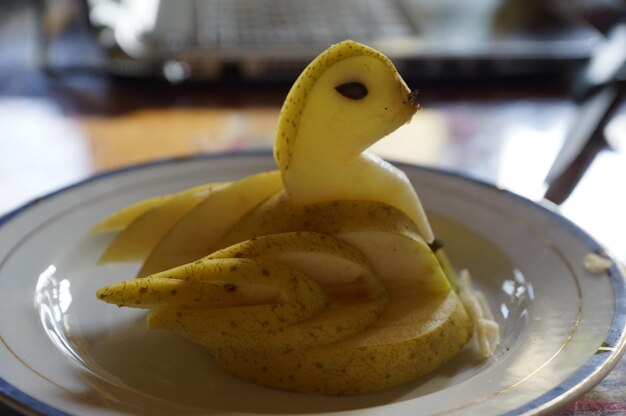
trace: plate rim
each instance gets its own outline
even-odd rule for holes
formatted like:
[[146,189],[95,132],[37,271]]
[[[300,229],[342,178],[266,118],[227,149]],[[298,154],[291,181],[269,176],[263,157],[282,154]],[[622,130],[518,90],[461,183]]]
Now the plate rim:
[[[505,414],[516,415],[529,413],[540,414],[553,411],[566,405],[587,392],[608,375],[626,353],[626,269],[615,256],[603,245],[586,231],[575,223],[558,212],[557,206],[546,200],[535,201],[485,180],[450,169],[420,165],[386,159],[392,164],[402,170],[415,170],[448,177],[455,180],[466,181],[499,193],[520,203],[540,211],[574,234],[583,244],[595,253],[605,255],[613,262],[607,273],[615,299],[615,310],[607,338],[617,342],[607,354],[595,354],[562,383],[529,402]],[[220,159],[257,157],[272,158],[271,150],[262,149],[243,151],[228,151],[204,154],[204,153],[164,158],[108,170],[94,174],[75,182],[35,198],[0,216],[0,234],[3,226],[23,213],[44,202],[55,197],[104,179],[140,170],[156,168],[173,164]],[[0,376],[0,401],[17,411],[55,416],[71,415],[15,387]],[[0,341],[5,348],[9,349],[1,335]]]

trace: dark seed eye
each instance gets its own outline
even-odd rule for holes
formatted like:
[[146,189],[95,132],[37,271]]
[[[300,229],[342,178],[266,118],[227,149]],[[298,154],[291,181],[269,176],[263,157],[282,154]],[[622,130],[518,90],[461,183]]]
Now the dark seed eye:
[[443,243],[439,240],[436,239],[432,241],[434,242],[428,244],[429,248],[434,252],[436,252],[442,248],[443,248]]
[[350,82],[339,85],[335,88],[340,94],[347,98],[354,100],[359,100],[367,96],[368,90],[366,86],[358,82]]

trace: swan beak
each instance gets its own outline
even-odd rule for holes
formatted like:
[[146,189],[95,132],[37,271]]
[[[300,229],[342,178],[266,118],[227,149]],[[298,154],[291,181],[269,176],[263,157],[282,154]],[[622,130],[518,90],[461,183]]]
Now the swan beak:
[[418,98],[419,90],[415,89],[408,94],[407,98],[409,103],[418,110],[422,107],[418,101]]

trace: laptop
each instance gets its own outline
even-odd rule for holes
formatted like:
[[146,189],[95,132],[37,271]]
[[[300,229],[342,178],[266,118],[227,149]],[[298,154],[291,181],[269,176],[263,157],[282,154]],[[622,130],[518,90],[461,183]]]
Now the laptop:
[[561,72],[580,67],[588,58],[600,34],[590,26],[547,6],[553,2],[522,0],[87,0],[89,19],[107,53],[109,71],[130,76],[162,76],[174,82],[190,79],[216,79],[234,77],[250,80],[291,81],[312,58],[331,44],[350,38],[369,45],[388,55],[408,78],[487,77],[530,75]]

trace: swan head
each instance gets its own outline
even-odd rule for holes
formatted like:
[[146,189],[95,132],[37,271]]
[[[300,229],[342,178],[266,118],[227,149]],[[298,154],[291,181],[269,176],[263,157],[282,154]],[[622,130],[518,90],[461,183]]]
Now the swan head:
[[399,74],[390,59],[378,51],[353,41],[348,40],[331,46],[311,62],[295,82],[286,99],[280,114],[274,150],[275,159],[282,172],[286,171],[300,159],[307,159],[322,162],[333,158],[338,164],[359,155],[368,147],[410,120],[419,107],[413,94]]

